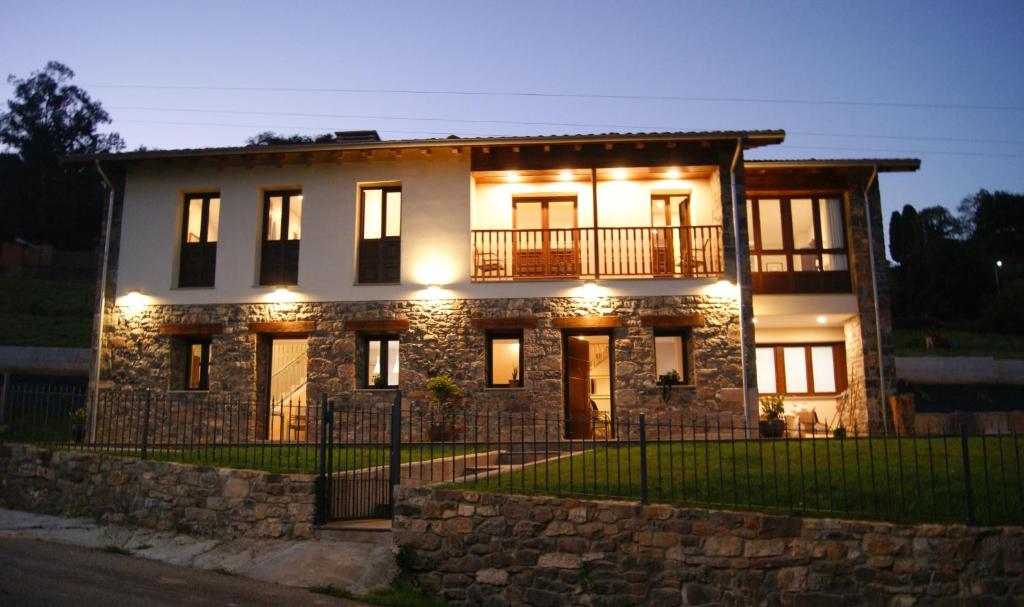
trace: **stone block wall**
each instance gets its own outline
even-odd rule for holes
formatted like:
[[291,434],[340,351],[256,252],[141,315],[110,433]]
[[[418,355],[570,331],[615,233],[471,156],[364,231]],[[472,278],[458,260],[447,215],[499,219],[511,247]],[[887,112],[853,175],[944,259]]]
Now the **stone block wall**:
[[93,517],[106,522],[146,527],[153,529],[227,538],[282,538],[303,539],[312,537],[315,506],[314,475],[274,474],[259,471],[213,468],[78,452],[52,451],[26,445],[0,445],[0,503],[3,507],[56,515]]
[[[359,406],[387,406],[394,400],[392,391],[359,389],[357,381],[358,333],[344,329],[345,320],[409,319],[411,328],[401,334],[400,383],[408,407],[424,407],[426,379],[438,373],[448,373],[462,386],[468,404],[492,412],[518,412],[558,415],[563,411],[562,331],[553,326],[553,318],[598,315],[621,316],[624,325],[612,332],[615,406],[619,414],[673,412],[702,417],[743,415],[742,372],[736,300],[709,296],[647,297],[561,298],[216,305],[160,306],[118,310],[107,329],[112,365],[105,378],[117,389],[163,391],[173,390],[172,367],[173,336],[159,335],[161,325],[223,323],[223,333],[211,336],[210,394],[257,400],[259,335],[249,331],[248,323],[275,321],[313,321],[316,327],[309,335],[309,398],[316,399],[322,394]],[[702,314],[706,324],[692,328],[694,385],[674,388],[669,403],[663,403],[656,376],[653,330],[640,324],[642,315],[675,315]],[[536,317],[538,328],[524,330],[524,386],[520,389],[488,389],[486,380],[485,331],[470,326],[472,318]]]
[[638,505],[633,503],[485,494],[418,487],[399,487],[394,525],[396,543],[412,551],[413,574],[421,585],[453,604],[498,607],[509,605],[585,605],[593,607],[637,605],[786,605],[836,607],[843,605],[1011,605],[1024,600],[1024,531],[1020,528],[974,528],[957,525],[901,525]]

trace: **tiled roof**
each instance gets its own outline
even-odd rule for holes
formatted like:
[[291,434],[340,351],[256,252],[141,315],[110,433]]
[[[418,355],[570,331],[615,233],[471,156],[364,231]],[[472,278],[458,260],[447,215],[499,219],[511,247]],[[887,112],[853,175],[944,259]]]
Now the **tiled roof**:
[[708,131],[643,132],[621,133],[542,135],[487,137],[459,137],[411,139],[348,143],[331,142],[323,143],[265,145],[140,151],[92,155],[75,155],[65,158],[69,162],[81,162],[95,160],[124,160],[154,158],[262,154],[281,152],[316,152],[320,151],[386,149],[424,147],[441,147],[534,144],[549,142],[563,143],[633,141],[685,139],[733,139],[744,138],[748,143],[748,147],[782,142],[786,136],[784,130],[759,130],[725,131]]

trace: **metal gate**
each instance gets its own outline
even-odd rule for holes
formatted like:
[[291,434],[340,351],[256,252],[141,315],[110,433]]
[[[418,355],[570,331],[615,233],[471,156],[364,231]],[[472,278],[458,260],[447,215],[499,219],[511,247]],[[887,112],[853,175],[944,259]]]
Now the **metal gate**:
[[347,406],[337,407],[333,401],[324,402],[319,444],[320,448],[317,487],[317,520],[320,525],[330,521],[391,517],[394,488],[399,482],[400,459],[401,391],[397,391],[391,408],[358,408]]

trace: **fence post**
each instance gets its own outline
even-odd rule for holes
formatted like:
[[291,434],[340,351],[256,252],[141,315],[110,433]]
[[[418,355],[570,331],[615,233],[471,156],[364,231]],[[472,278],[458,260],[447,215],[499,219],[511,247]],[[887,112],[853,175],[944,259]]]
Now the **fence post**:
[[322,394],[320,400],[319,441],[319,452],[318,473],[315,486],[316,502],[315,524],[322,525],[326,522],[327,516],[326,509],[327,505],[326,494],[327,472],[327,419],[330,405],[326,395]]
[[966,516],[966,525],[971,526],[976,524],[975,516],[969,452],[967,428],[965,424],[961,418],[960,422],[961,434],[961,450],[963,466],[963,475],[965,496]]
[[401,390],[396,390],[395,397],[391,411],[389,478],[389,503],[392,515],[394,514],[395,494],[395,487],[400,484],[401,462]]
[[12,375],[9,371],[4,371],[0,376],[0,426],[5,425],[6,416],[5,412],[7,407],[8,397],[10,390],[10,386]]
[[639,416],[639,434],[640,456],[640,480],[641,484],[640,491],[640,501],[644,504],[648,504],[648,481],[647,474],[646,431],[645,414],[641,413]]
[[152,396],[151,392],[147,392],[144,405],[143,421],[141,443],[141,459],[145,460],[147,458],[148,444],[148,431]]

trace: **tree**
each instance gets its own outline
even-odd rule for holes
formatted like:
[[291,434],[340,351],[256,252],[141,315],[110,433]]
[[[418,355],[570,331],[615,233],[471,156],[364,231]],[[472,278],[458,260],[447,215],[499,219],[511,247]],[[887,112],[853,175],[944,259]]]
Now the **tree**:
[[51,60],[42,71],[33,72],[29,78],[21,79],[11,75],[7,81],[15,87],[13,97],[7,101],[7,110],[0,114],[0,143],[12,150],[14,158],[0,164],[4,186],[0,194],[0,214],[4,219],[0,237],[7,239],[18,236],[34,241],[50,243],[62,248],[86,248],[94,246],[98,239],[103,202],[102,187],[92,167],[67,167],[60,164],[60,157],[71,154],[91,154],[121,150],[125,145],[117,133],[99,133],[99,127],[112,121],[107,112],[82,89],[70,83],[75,73],[63,64]]
[[264,131],[252,137],[247,140],[247,145],[254,146],[292,144],[315,143],[327,143],[335,141],[335,135],[328,133],[315,136],[293,135],[280,135],[271,131]]

